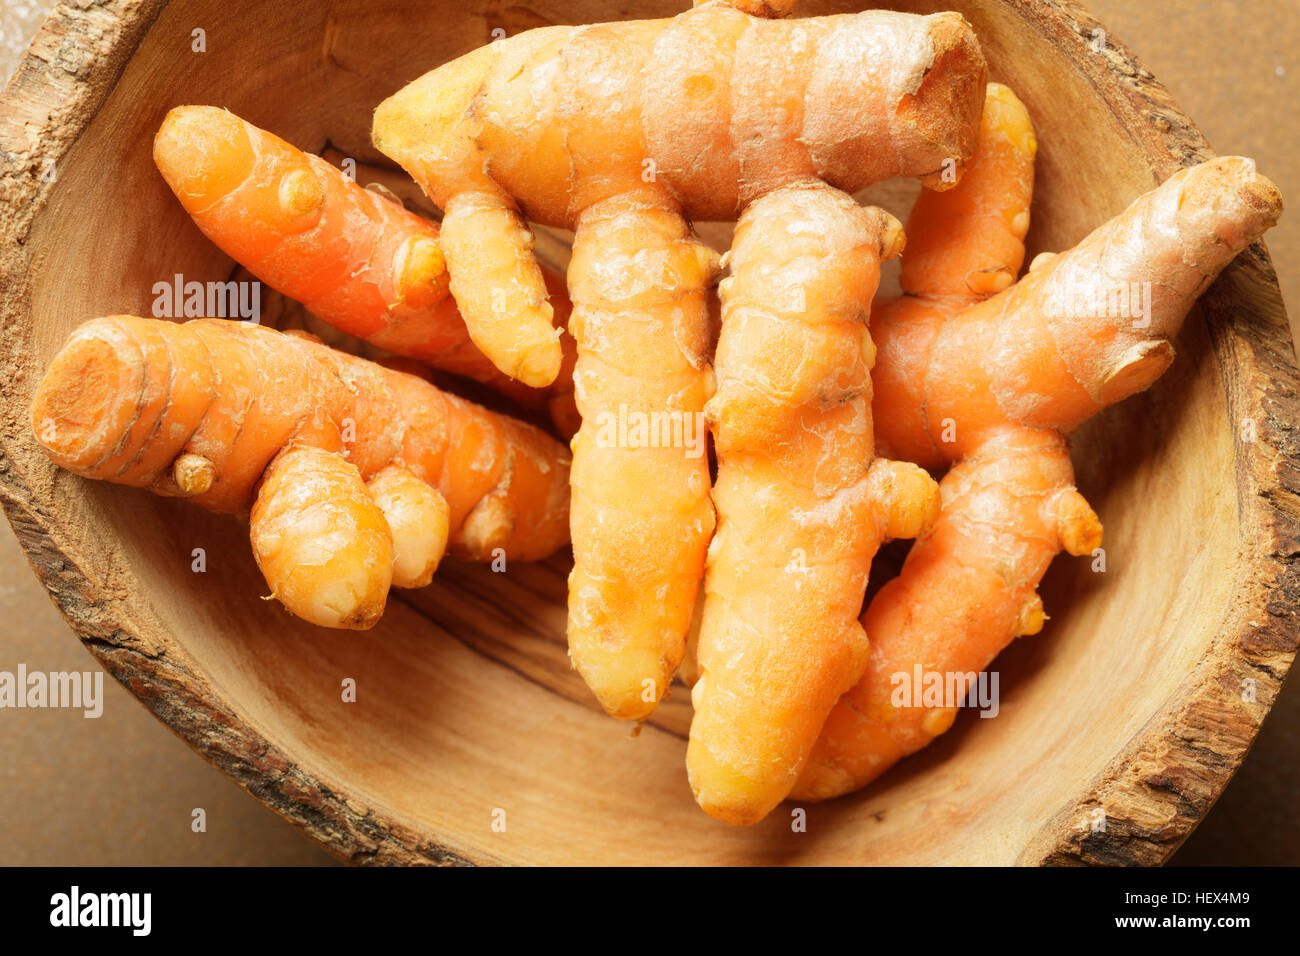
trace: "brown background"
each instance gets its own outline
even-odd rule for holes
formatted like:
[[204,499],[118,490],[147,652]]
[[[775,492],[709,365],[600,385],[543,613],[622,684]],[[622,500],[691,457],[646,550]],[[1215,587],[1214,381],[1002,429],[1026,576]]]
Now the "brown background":
[[[104,716],[94,721],[64,710],[0,710],[0,864],[330,864],[333,859],[196,755],[111,679],[105,678]],[[1218,152],[1252,156],[1297,207],[1268,238],[1295,332],[1300,312],[1300,152],[1300,135],[1290,113],[1300,91],[1300,11],[1272,0],[1093,0],[1088,4],[1112,34],[1131,47],[1205,133]],[[1300,681],[1289,682],[1244,765],[1214,809],[1173,860],[1183,864],[1300,864]],[[34,578],[7,524],[0,535],[0,670],[83,670],[96,668]],[[5,0],[0,10],[0,75],[8,76],[51,0]],[[207,814],[206,833],[191,832],[192,811],[201,806]]]

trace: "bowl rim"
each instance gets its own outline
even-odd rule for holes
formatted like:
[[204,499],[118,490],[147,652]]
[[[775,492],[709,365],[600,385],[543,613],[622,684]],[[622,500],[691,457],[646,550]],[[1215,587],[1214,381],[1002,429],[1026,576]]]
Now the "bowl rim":
[[[1083,789],[1083,794],[1042,824],[1019,855],[1017,864],[1156,864],[1167,860],[1209,810],[1241,763],[1274,701],[1297,651],[1300,628],[1300,442],[1290,424],[1300,419],[1300,381],[1287,317],[1268,251],[1259,241],[1235,260],[1200,300],[1214,354],[1223,367],[1229,420],[1256,422],[1254,441],[1236,434],[1235,466],[1238,519],[1247,548],[1219,633],[1176,692]],[[54,502],[31,477],[35,443],[21,430],[0,429],[0,502],[33,569],[81,641],[108,671],[186,743],[242,787],[337,856],[354,863],[495,863],[487,854],[438,842],[443,839],[366,808],[306,770],[212,694],[212,686],[193,658],[161,629],[149,629],[97,594],[76,553],[61,550]],[[110,0],[87,11],[60,4],[44,22],[0,97],[0,147],[10,159],[0,176],[0,336],[4,418],[26,421],[26,408],[13,409],[27,366],[31,266],[22,247],[53,188],[42,173],[57,167],[95,117],[168,0]],[[1091,46],[1100,22],[1075,0],[1004,0],[1030,26],[1071,57],[1151,164],[1154,185],[1181,168],[1214,156],[1204,136],[1127,47],[1106,30],[1104,52]],[[1255,681],[1255,708],[1232,702],[1246,678]],[[1100,808],[1109,825],[1097,832],[1084,822]],[[1254,289],[1249,310],[1234,306],[1234,293]],[[1153,800],[1167,811],[1162,820],[1151,822]]]

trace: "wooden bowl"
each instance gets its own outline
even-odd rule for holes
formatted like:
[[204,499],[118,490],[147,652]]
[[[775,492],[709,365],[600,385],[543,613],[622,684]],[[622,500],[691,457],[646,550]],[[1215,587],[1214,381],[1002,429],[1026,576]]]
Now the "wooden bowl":
[[[363,863],[1160,863],[1180,844],[1220,794],[1265,717],[1296,650],[1300,386],[1276,278],[1262,245],[1245,252],[1208,292],[1177,343],[1179,360],[1155,388],[1093,421],[1074,440],[1081,486],[1107,524],[1106,572],[1060,557],[1043,589],[1051,625],[1001,656],[1001,715],[991,722],[964,715],[952,732],[864,792],[808,809],[806,832],[793,832],[789,805],[753,829],[733,830],[696,809],[683,772],[689,696],[680,689],[638,735],[602,714],[567,662],[564,644],[565,555],[503,574],[451,564],[426,591],[395,596],[380,627],[363,634],[313,629],[265,601],[243,524],[133,490],[82,480],[52,467],[30,436],[26,409],[39,375],[67,334],[89,316],[150,310],[154,283],[172,278],[226,279],[233,265],[196,231],[153,168],[149,145],[165,110],[179,103],[220,104],[306,148],[379,161],[368,140],[371,107],[409,79],[494,37],[546,24],[675,14],[685,0],[372,1],[268,4],[244,0],[107,2],[82,10],[63,5],[42,30],[0,103],[0,148],[4,155],[0,481],[5,507],[34,568],[90,651],[166,724],[249,791],[339,855]],[[1200,133],[1126,49],[1108,34],[1098,50],[1092,17],[1066,0],[952,0],[977,29],[996,78],[1011,83],[1031,109],[1041,141],[1030,253],[1065,248],[1177,169],[1212,155]],[[808,2],[802,14],[853,9],[857,3]],[[927,13],[950,4],[918,0],[898,6]],[[192,572],[192,549],[205,548],[206,572]],[[356,702],[343,701],[344,679],[356,680]]]

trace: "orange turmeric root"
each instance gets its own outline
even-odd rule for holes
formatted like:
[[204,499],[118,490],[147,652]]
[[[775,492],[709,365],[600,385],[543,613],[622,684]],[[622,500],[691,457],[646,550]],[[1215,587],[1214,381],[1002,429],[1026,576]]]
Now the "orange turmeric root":
[[569,580],[568,635],[571,660],[611,716],[638,720],[651,713],[665,694],[682,657],[714,522],[703,408],[712,391],[708,304],[709,287],[718,269],[716,254],[695,239],[671,202],[621,196],[588,208],[579,222],[569,274],[574,304],[572,329],[579,348],[575,379],[582,424],[573,442],[571,533],[575,564]]
[[711,815],[737,826],[758,821],[786,798],[831,707],[856,681],[867,664],[868,640],[858,620],[873,556],[884,538],[915,537],[939,512],[938,488],[924,469],[874,457],[870,371],[875,354],[866,323],[882,260],[898,255],[903,240],[900,224],[882,210],[858,206],[849,195],[821,183],[776,189],[750,205],[739,221],[732,250],[732,276],[722,282],[723,321],[716,361],[719,388],[706,407],[720,460],[714,494],[720,526],[709,550],[706,596],[696,652],[699,674],[691,695],[695,708],[686,763],[698,803]]
[[[154,140],[154,160],[166,181],[200,229],[216,245],[267,284],[304,305],[313,314],[339,330],[387,350],[484,383],[531,407],[549,401],[561,420],[572,403],[572,341],[563,343],[568,355],[555,386],[540,393],[505,376],[473,345],[452,297],[437,225],[357,183],[321,158],[306,153],[225,110],[204,106],[181,106],[170,110]],[[562,278],[546,272],[546,293],[557,301],[556,316],[567,318],[568,306]]]
[[561,359],[525,219],[572,229],[583,209],[648,184],[671,197],[691,219],[730,220],[757,196],[790,182],[817,177],[849,193],[894,176],[921,176],[938,188],[954,182],[973,147],[983,96],[985,64],[972,30],[956,13],[923,17],[879,11],[791,20],[762,20],[724,3],[711,3],[669,19],[535,29],[480,48],[417,79],[377,107],[372,131],[377,148],[400,163],[445,212],[442,235],[453,291],[475,342],[503,371],[540,386],[553,379]]
[[561,445],[538,430],[441,392],[424,380],[339,352],[302,337],[235,322],[201,319],[182,324],[115,315],[86,323],[73,334],[53,361],[36,393],[31,418],[36,436],[54,462],[78,474],[190,499],[213,512],[252,512],[250,530],[255,556],[275,596],[294,614],[327,627],[366,628],[379,620],[390,582],[404,588],[426,585],[445,549],[473,560],[541,558],[566,542],[568,454]]
[[[881,449],[931,467],[956,462],[941,484],[944,506],[936,525],[915,544],[900,575],[877,594],[862,619],[873,646],[864,678],[835,706],[792,795],[805,800],[827,799],[861,787],[948,728],[961,701],[909,706],[914,700],[894,700],[895,675],[922,672],[974,677],[1014,636],[1038,632],[1045,617],[1036,588],[1055,553],[1088,554],[1101,545],[1101,523],[1074,486],[1065,436],[1102,409],[1150,386],[1173,362],[1172,340],[1194,301],[1233,258],[1275,223],[1282,209],[1278,190],[1246,159],[1225,156],[1179,172],[1065,253],[1040,256],[1019,282],[995,296],[967,304],[1019,265],[1029,197],[1022,171],[1032,152],[1027,123],[1003,102],[1004,138],[989,151],[1019,148],[1028,156],[982,179],[978,157],[960,188],[975,195],[925,198],[908,224],[918,247],[935,252],[933,261],[915,260],[902,273],[905,296],[882,313],[872,328],[880,349],[874,406]],[[954,232],[950,249],[938,233],[951,221],[944,202],[962,202],[1011,227],[1008,235],[985,226],[996,242],[982,249],[975,230]]]
[[[574,662],[610,714],[641,720],[657,706],[682,656],[712,527],[706,460],[689,448],[606,448],[597,430],[613,416],[697,420],[710,393],[712,376],[702,346],[710,329],[702,294],[716,266],[691,236],[687,220],[733,219],[755,200],[786,185],[821,181],[850,192],[894,175],[919,176],[937,184],[956,177],[974,145],[985,80],[985,63],[969,26],[955,13],[923,17],[883,12],[789,20],[761,20],[720,2],[664,19],[532,30],[481,48],[417,79],[378,107],[372,128],[375,146],[402,165],[445,213],[441,238],[453,291],[474,342],[503,370],[537,386],[551,381],[561,362],[526,220],[577,230],[569,282],[575,305],[570,324],[580,347],[575,375],[583,424],[575,442],[569,639]],[[780,12],[782,4],[752,5],[756,12]]]

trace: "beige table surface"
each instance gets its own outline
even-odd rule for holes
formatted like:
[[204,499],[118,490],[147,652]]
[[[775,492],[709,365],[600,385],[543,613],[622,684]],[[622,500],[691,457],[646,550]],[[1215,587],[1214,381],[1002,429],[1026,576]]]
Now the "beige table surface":
[[[111,679],[106,679],[104,716],[93,721],[59,710],[0,710],[0,864],[330,864],[333,859],[196,755]],[[1292,211],[1268,239],[1294,323],[1300,315],[1300,134],[1292,114],[1300,89],[1300,7],[1292,0],[1093,0],[1088,4],[1112,34],[1132,48],[1201,127],[1218,153],[1252,155],[1291,201]],[[1214,809],[1173,860],[1183,864],[1300,864],[1300,681],[1289,682],[1244,765]],[[21,661],[33,670],[81,670],[98,667],[75,638],[34,577],[6,522],[0,524],[0,670],[13,670]],[[0,76],[8,76],[44,12],[54,5],[48,0],[4,0],[0,10]],[[201,806],[207,815],[206,833],[191,831],[192,811]]]

